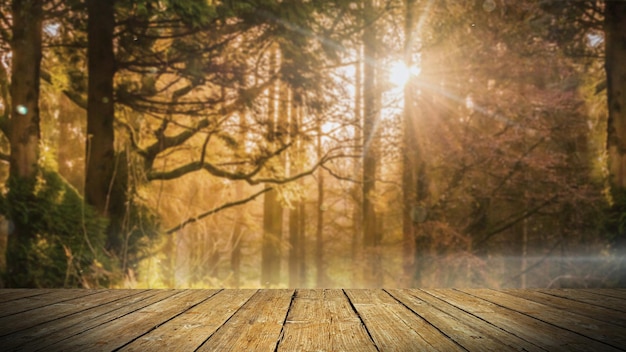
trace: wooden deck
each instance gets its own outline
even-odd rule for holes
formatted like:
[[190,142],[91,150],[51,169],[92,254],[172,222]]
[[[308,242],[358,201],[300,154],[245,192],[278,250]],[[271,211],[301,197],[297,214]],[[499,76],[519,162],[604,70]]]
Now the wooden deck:
[[563,290],[499,290],[477,289],[459,290],[445,289],[437,290],[397,289],[371,290],[312,290],[308,289],[290,290],[0,290],[0,350],[93,351],[101,350],[150,351],[451,351],[626,351],[626,290],[599,289]]

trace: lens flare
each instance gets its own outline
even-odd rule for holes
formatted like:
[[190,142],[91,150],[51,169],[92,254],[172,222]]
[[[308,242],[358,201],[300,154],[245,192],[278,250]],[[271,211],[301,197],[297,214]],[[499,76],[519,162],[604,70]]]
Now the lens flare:
[[21,115],[26,115],[28,112],[28,108],[26,106],[22,105],[17,105],[16,108],[16,112]]
[[495,10],[496,6],[497,6],[494,0],[485,0],[483,4],[483,8],[486,12],[490,12],[494,10]]
[[398,61],[391,64],[389,68],[389,81],[397,86],[404,86],[408,81],[411,76],[415,76],[419,75],[420,71],[419,67],[408,67],[404,62]]

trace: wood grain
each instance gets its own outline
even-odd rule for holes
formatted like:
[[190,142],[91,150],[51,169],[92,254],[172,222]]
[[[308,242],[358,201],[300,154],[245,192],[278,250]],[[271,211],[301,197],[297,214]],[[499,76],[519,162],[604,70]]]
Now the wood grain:
[[92,295],[102,291],[100,290],[83,290],[74,289],[70,290],[52,290],[40,295],[34,295],[21,298],[16,300],[4,301],[0,304],[0,317],[3,317],[38,308],[57,303],[68,301],[78,297],[79,297]]
[[5,351],[162,351],[494,351],[626,351],[626,289],[565,289],[499,290],[477,289],[381,289],[373,290],[345,289],[207,290],[34,290],[13,289],[0,291],[0,350]]
[[217,331],[205,341],[205,342],[197,351],[274,351],[280,339],[283,325],[289,309],[294,291],[290,290],[260,290],[248,301]]
[[208,299],[161,325],[125,346],[120,350],[127,351],[193,351],[198,347],[233,315],[256,291],[252,290],[226,290],[213,295]]
[[527,341],[551,351],[581,351],[598,350],[598,348],[606,348],[606,351],[615,351],[616,349],[570,331],[564,330],[519,312],[502,307],[493,303],[457,290],[428,290],[428,292],[466,311]]
[[626,313],[626,299],[618,298],[586,291],[584,290],[562,289],[555,289],[551,290],[540,290],[538,291],[552,295],[566,298],[588,304]]
[[603,350],[608,350],[608,344],[618,349],[622,346],[626,346],[626,336],[624,333],[624,328],[579,314],[569,311],[552,307],[546,304],[537,303],[527,300],[520,300],[515,297],[499,291],[484,289],[471,289],[462,291],[491,302],[503,307],[522,313],[567,331],[571,331],[585,336],[589,338],[607,344],[602,346]]
[[402,290],[388,290],[390,294],[400,301],[415,313],[435,326],[448,336],[466,349],[472,351],[476,350],[485,351],[543,351],[543,349],[512,334],[474,316],[446,302],[424,292],[406,289]]
[[360,318],[352,308],[345,294],[340,290],[330,290],[318,289],[316,290],[298,290],[295,296],[284,327],[283,336],[278,347],[278,351],[376,351],[376,347],[367,332]]

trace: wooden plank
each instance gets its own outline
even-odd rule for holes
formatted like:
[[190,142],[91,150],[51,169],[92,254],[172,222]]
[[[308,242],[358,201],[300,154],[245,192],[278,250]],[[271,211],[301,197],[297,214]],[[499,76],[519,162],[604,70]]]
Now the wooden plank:
[[543,292],[535,290],[527,290],[509,289],[500,291],[518,297],[530,300],[539,303],[544,304],[567,311],[572,311],[578,314],[608,323],[626,327],[626,316],[624,313],[603,307],[595,306],[563,297],[549,295]]
[[31,289],[0,289],[0,303],[2,303],[10,301],[28,297],[46,294],[55,290]]
[[626,346],[626,336],[624,333],[624,328],[565,310],[560,309],[503,293],[495,290],[485,289],[468,289],[462,291],[505,307],[531,316],[535,318],[564,329],[572,331],[620,349],[620,346]]
[[381,290],[357,290],[349,289],[346,293],[376,344],[379,350],[406,351],[412,350],[427,351],[453,351],[464,349],[429,323],[399,303],[387,293]]
[[121,349],[123,351],[194,351],[226,321],[246,302],[252,297],[256,290],[224,290],[212,296],[207,300],[184,312],[180,315],[135,340]]
[[351,308],[347,298],[342,290],[320,289],[306,289],[304,290],[296,290],[293,303],[286,321],[286,323],[304,323],[314,321],[320,323],[330,323],[331,321],[352,322],[360,323],[361,321]]
[[124,299],[108,303],[84,312],[81,314],[69,316],[58,320],[39,325],[33,328],[21,331],[16,334],[9,335],[10,340],[1,342],[7,346],[20,346],[25,349],[33,351],[41,349],[46,349],[50,346],[57,346],[53,349],[62,349],[64,340],[75,336],[89,330],[97,331],[100,326],[114,320],[161,301],[180,292],[173,290],[150,290]]
[[41,295],[36,295],[22,298],[15,300],[0,303],[0,318],[7,316],[53,304],[68,301],[75,298],[92,295],[103,290],[70,289],[56,289]]
[[613,289],[603,288],[600,288],[596,289],[583,289],[584,292],[589,292],[601,295],[617,298],[626,299],[626,289]]
[[626,313],[626,300],[618,298],[610,297],[597,294],[576,289],[554,289],[544,290],[542,289],[537,291],[556,296],[562,297],[597,306]]
[[297,290],[284,326],[283,335],[278,346],[278,351],[376,351],[376,348],[359,317],[353,310],[346,296],[342,290],[316,289],[318,290]]
[[227,322],[205,341],[197,351],[266,351],[271,352],[275,350],[280,337],[283,324],[286,318],[294,290],[276,289],[274,290],[260,290],[233,315]]
[[626,300],[622,295],[626,290],[610,289],[492,290],[469,289],[465,290],[264,290],[254,291],[236,290],[214,291],[192,290],[149,290],[144,292],[129,290],[0,290],[0,323],[0,350],[191,350],[232,351],[359,350],[403,350],[557,351],[626,350]]
[[415,313],[432,324],[460,345],[470,351],[545,351],[545,350],[482,320],[444,301],[418,290],[402,289],[385,290]]
[[[121,347],[193,307],[211,297],[218,290],[181,290],[175,294],[160,301],[101,325],[96,329],[89,330],[73,336],[61,342],[62,350],[67,351],[110,351]],[[57,345],[51,345],[50,349],[57,349]]]
[[511,309],[505,308],[488,301],[475,297],[463,292],[452,290],[431,289],[433,290],[422,290],[460,308],[525,340],[552,351],[588,351],[592,350],[611,351],[617,351],[617,349],[567,330],[559,328]]
[[133,295],[142,292],[139,290],[114,290],[110,291],[100,291],[95,294],[81,297],[31,310],[0,318],[0,337],[41,324],[52,320],[56,320],[75,313],[116,300],[122,297]]

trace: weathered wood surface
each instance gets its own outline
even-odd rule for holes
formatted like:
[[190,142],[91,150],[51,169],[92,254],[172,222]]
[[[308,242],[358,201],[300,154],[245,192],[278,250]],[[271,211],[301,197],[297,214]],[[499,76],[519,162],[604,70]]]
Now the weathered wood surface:
[[218,290],[32,290],[0,290],[0,351],[11,351],[315,351],[626,351],[626,290],[615,289],[498,290],[478,289],[391,289],[369,290],[348,289]]

